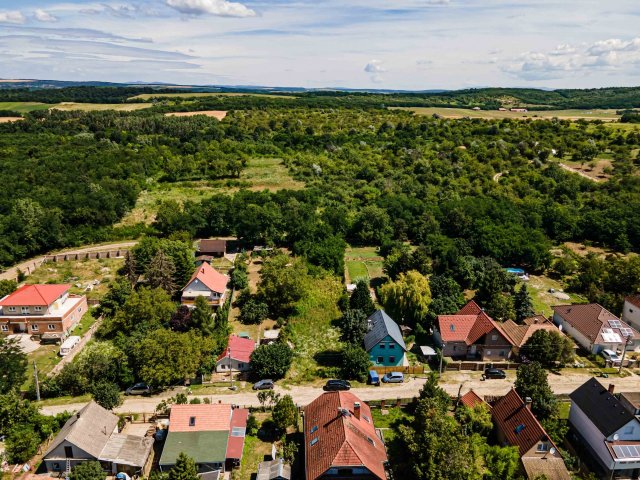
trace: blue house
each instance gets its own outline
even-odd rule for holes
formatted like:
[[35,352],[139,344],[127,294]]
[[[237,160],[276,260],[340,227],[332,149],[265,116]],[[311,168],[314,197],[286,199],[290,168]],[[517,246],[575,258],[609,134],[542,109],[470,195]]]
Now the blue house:
[[406,348],[399,326],[382,310],[378,310],[367,319],[369,327],[368,331],[364,338],[365,349],[369,354],[370,359],[373,364],[377,366],[402,366],[404,363]]

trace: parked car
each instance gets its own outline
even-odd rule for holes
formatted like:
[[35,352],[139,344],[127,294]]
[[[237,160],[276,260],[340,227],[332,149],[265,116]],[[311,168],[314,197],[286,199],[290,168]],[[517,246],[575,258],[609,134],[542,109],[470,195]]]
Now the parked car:
[[147,385],[144,383],[138,383],[126,389],[125,394],[126,395],[148,395],[152,393],[151,388]]
[[506,374],[504,370],[499,369],[495,368],[489,368],[484,371],[483,378],[486,379],[504,379],[506,378]]
[[620,365],[621,359],[621,357],[615,352],[609,349],[605,349],[601,351],[601,355],[608,361],[609,361],[614,365]]
[[264,379],[255,383],[252,388],[254,390],[264,390],[273,389],[274,387],[274,381],[270,379]]
[[382,379],[383,383],[403,383],[404,381],[404,376],[402,372],[392,372],[385,374]]
[[379,386],[380,384],[380,378],[376,370],[370,370],[368,374],[368,382],[369,384]]
[[332,380],[328,380],[323,388],[326,391],[350,390],[351,386],[349,381],[344,380],[334,379]]

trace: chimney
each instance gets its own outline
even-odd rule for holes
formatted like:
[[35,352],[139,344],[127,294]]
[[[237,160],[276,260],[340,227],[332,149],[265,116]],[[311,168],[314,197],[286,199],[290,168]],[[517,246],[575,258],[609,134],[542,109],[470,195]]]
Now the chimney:
[[360,404],[359,402],[355,402],[354,405],[354,415],[359,421],[361,412]]
[[528,410],[532,410],[531,409],[532,400],[531,397],[526,397],[525,400],[525,406]]
[[613,395],[615,387],[615,385],[613,384],[609,384],[608,389],[609,394]]

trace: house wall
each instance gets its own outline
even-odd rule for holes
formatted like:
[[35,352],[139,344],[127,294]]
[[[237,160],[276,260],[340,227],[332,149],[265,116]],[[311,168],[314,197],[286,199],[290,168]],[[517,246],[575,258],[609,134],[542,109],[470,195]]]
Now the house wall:
[[584,441],[594,453],[601,466],[610,471],[613,467],[613,460],[605,444],[605,437],[595,425],[591,421],[587,416],[576,404],[572,404],[570,409],[569,422],[572,427],[578,432]]
[[613,434],[606,439],[609,441],[614,441],[614,435],[618,435],[618,441],[640,441],[640,423],[637,419],[633,419]]
[[[354,466],[352,467],[333,467],[328,469],[320,478],[332,478],[336,479],[343,478],[377,478],[377,476],[372,474],[371,471],[364,467],[360,466]],[[345,470],[351,470],[350,474],[346,473]]]
[[[550,448],[552,447],[551,443],[547,441],[547,442],[540,441],[533,446],[530,450],[524,453],[521,457],[535,457],[533,458],[541,457],[546,455],[548,457],[552,456],[550,452]],[[539,445],[545,444],[546,448],[545,450],[539,450]],[[556,451],[553,455],[554,457],[561,458],[561,455]]]
[[[86,461],[98,459],[65,439],[64,441],[43,459],[48,472],[58,472],[66,470],[66,458],[65,447],[71,447],[73,456],[71,458],[70,463],[72,468],[77,464]],[[56,463],[59,468],[56,470]]]
[[509,358],[511,352],[512,346],[497,329],[494,329],[485,336],[483,347],[479,351],[480,355],[483,360],[504,360]]
[[592,345],[592,342],[584,335],[567,322],[562,316],[555,312],[554,311],[553,321],[556,326],[562,326],[562,331],[573,338],[576,342],[589,352],[598,354],[604,347],[599,348],[595,345]]
[[228,372],[231,366],[233,369],[233,371],[246,371],[250,370],[250,363],[241,362],[235,359],[228,360],[230,359],[226,357],[217,361],[216,368],[216,372],[220,373],[223,372]]
[[468,348],[465,342],[449,342],[445,344],[443,351],[444,356],[449,357],[458,357],[462,356],[466,357]]
[[[8,316],[0,316],[0,333],[7,335],[15,332],[16,330],[38,336],[47,333],[66,333],[77,325],[88,309],[87,300],[85,296],[78,297],[72,296],[65,302],[66,311],[60,311],[61,316],[24,315]],[[1,326],[6,325],[7,331]],[[49,328],[50,324],[54,328]]]
[[209,294],[205,297],[211,302],[222,303],[225,295],[225,292],[220,293],[212,291],[198,279],[195,279],[185,287],[182,292],[182,301],[195,301],[197,296],[201,296],[200,293],[205,292]]
[[640,331],[640,308],[637,307],[629,302],[625,300],[623,310],[622,316],[622,320],[628,324],[633,328]]
[[369,352],[370,359],[373,364],[379,366],[398,366],[403,364],[404,358],[404,349],[393,340],[390,336],[387,336],[376,345],[373,346]]

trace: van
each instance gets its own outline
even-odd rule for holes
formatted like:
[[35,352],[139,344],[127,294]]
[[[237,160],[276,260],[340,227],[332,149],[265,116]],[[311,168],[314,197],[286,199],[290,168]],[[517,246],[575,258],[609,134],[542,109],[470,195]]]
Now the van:
[[60,348],[59,355],[64,357],[70,353],[79,343],[81,338],[78,336],[70,336],[63,342]]
[[368,375],[370,384],[379,386],[380,384],[380,378],[378,372],[374,370],[370,370]]

